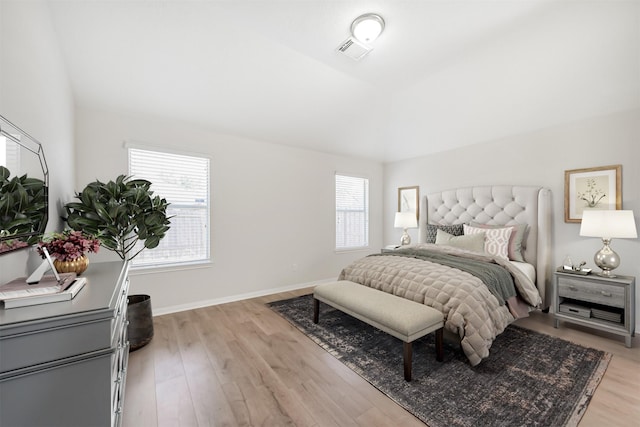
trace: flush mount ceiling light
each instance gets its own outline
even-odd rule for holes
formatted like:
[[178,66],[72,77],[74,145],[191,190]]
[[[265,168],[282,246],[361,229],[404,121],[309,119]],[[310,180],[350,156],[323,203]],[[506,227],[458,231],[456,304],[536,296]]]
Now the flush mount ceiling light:
[[385,23],[382,17],[376,14],[368,13],[360,16],[354,20],[351,26],[351,32],[356,39],[361,42],[367,44],[373,42],[381,34],[385,27]]
[[350,37],[337,48],[337,51],[357,61],[367,55],[373,48],[371,44],[381,34],[385,27],[385,23],[382,17],[376,14],[368,13],[360,16],[354,20],[351,26],[352,37]]

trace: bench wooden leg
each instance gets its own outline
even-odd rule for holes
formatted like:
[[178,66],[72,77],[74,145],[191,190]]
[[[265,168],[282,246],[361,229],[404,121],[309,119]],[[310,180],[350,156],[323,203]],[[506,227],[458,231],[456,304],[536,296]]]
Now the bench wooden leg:
[[404,377],[406,381],[411,381],[412,375],[412,342],[403,342],[404,356]]
[[442,362],[444,357],[443,346],[443,328],[441,328],[436,331],[436,357],[437,361]]
[[319,321],[319,305],[320,301],[319,300],[314,298],[314,308],[313,321],[316,325]]

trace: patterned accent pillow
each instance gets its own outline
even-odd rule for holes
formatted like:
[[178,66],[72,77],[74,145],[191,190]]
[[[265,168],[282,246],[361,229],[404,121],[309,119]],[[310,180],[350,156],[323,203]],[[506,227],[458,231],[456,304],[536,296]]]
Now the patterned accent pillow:
[[485,252],[491,255],[503,258],[508,259],[508,252],[509,240],[512,232],[512,228],[501,228],[493,229],[473,227],[466,224],[463,227],[465,235],[471,234],[486,233],[485,244]]
[[470,224],[471,226],[486,229],[508,228],[512,228],[508,251],[509,259],[513,261],[525,262],[523,253],[525,248],[525,234],[527,230],[527,224],[497,225],[480,224],[472,221]]
[[454,236],[459,236],[464,234],[463,228],[462,224],[448,225],[443,225],[427,224],[426,235],[426,243],[436,243],[437,230],[439,229],[445,232]]

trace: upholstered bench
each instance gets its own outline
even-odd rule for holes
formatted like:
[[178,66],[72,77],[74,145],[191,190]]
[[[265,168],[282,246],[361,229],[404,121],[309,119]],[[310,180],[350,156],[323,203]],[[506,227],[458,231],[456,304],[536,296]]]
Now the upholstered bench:
[[436,331],[436,357],[438,361],[443,361],[443,332],[444,320],[443,315],[440,311],[422,304],[359,284],[349,281],[340,281],[317,285],[314,289],[314,324],[319,322],[319,302],[321,301],[339,310],[379,329],[403,341],[404,345],[404,376],[406,381],[411,381],[412,359],[412,342],[432,332]]

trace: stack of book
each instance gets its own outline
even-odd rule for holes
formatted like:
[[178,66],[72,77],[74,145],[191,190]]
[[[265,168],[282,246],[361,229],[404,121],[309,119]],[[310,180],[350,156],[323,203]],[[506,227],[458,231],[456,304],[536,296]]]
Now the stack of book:
[[618,323],[623,323],[622,317],[622,313],[613,311],[613,308],[612,311],[595,308],[592,308],[593,317],[600,319]]
[[19,278],[0,286],[0,300],[5,309],[57,302],[72,300],[84,286],[86,282],[86,278],[78,278],[75,273],[64,273],[59,275],[59,280],[53,275],[43,276],[41,280],[35,284],[31,284],[27,283],[27,277]]

